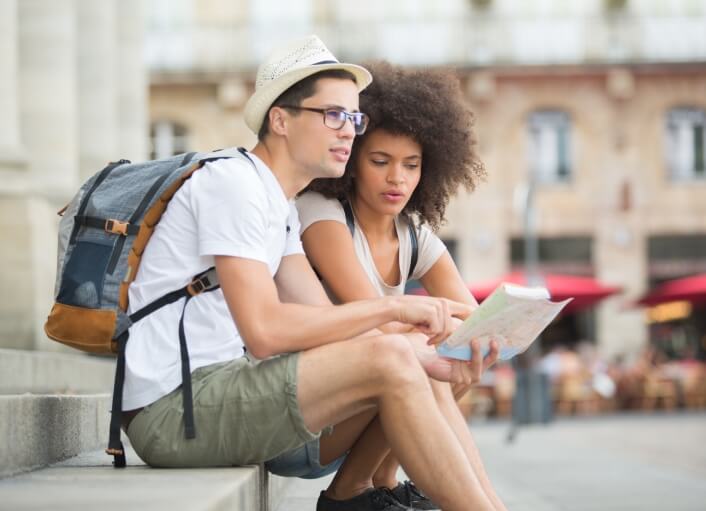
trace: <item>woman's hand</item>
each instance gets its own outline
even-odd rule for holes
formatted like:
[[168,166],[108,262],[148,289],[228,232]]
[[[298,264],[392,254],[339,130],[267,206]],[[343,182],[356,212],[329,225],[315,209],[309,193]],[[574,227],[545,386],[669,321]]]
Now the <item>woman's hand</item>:
[[478,340],[471,340],[472,359],[468,361],[446,358],[439,356],[433,347],[427,345],[421,335],[410,336],[418,358],[428,376],[439,381],[453,383],[454,397],[463,395],[472,385],[480,381],[483,372],[497,361],[498,353],[498,344],[494,339],[490,344],[490,352],[483,358]]
[[476,340],[474,349],[474,342],[471,343],[472,359],[468,363],[472,364],[475,360],[477,364],[473,367],[472,372],[475,377],[471,384],[461,383],[452,383],[452,390],[454,397],[457,401],[470,390],[470,387],[481,379],[483,373],[497,361],[499,353],[499,347],[497,341],[492,340],[489,345],[489,351],[485,357],[481,357],[480,348]]

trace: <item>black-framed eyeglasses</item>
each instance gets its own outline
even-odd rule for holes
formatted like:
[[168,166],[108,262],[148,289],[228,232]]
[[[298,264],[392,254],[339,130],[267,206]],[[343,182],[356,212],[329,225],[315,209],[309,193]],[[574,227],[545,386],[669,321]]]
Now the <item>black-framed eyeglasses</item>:
[[282,108],[315,112],[323,114],[323,121],[326,126],[335,130],[341,130],[345,125],[346,121],[350,119],[355,131],[356,135],[360,135],[364,134],[368,125],[369,118],[365,113],[359,112],[349,112],[339,108],[318,108],[287,105],[278,105]]

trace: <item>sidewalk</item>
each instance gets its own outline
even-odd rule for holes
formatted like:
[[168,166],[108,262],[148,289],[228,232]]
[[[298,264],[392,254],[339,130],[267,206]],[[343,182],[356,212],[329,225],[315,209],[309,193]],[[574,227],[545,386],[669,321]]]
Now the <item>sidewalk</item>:
[[[506,422],[473,423],[471,428],[494,486],[510,511],[701,511],[706,509],[706,412],[670,414],[635,414],[585,418],[562,418],[546,426],[522,427],[513,444],[505,442],[510,425]],[[314,511],[318,494],[328,483],[329,479],[314,481],[295,480],[277,511]]]

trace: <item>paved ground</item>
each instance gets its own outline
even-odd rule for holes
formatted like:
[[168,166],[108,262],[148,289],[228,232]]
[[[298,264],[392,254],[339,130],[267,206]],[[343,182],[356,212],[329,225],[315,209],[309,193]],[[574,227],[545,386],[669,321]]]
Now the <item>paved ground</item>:
[[[702,511],[706,510],[706,413],[618,415],[609,417],[560,419],[547,426],[523,427],[512,445],[505,442],[510,424],[502,422],[472,423],[472,429],[491,479],[510,511]],[[313,511],[319,491],[328,484],[328,479],[315,481],[296,480],[290,487],[283,503],[277,511]]]

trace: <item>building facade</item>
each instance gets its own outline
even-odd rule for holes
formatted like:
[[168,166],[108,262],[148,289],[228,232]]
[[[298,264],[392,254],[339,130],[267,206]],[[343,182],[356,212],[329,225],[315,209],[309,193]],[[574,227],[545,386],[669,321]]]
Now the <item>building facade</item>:
[[272,1],[173,1],[153,0],[149,16],[147,51],[152,81],[150,89],[151,145],[153,156],[181,151],[253,144],[255,139],[242,122],[241,109],[252,90],[256,66],[278,41],[313,32],[321,36],[339,58],[357,62],[380,58],[411,66],[453,66],[457,71],[475,115],[481,156],[487,166],[488,178],[472,195],[462,193],[452,203],[440,235],[449,243],[464,278],[471,283],[499,276],[523,263],[523,202],[531,175],[535,180],[536,221],[542,270],[592,276],[623,289],[623,293],[602,303],[590,317],[591,326],[582,332],[597,342],[603,356],[634,355],[646,345],[649,330],[644,310],[632,305],[654,282],[706,270],[706,174],[704,167],[706,100],[706,9],[703,2],[684,0],[661,1],[593,0],[569,2],[545,0],[474,0],[359,2],[304,0],[283,4]]
[[256,140],[242,121],[242,108],[252,91],[256,67],[279,41],[316,32],[342,60],[387,59],[395,63],[422,67],[451,66],[456,69],[475,116],[480,152],[489,176],[471,195],[461,193],[452,203],[442,232],[466,280],[470,283],[501,276],[523,262],[523,202],[531,176],[535,181],[536,222],[543,270],[594,276],[606,284],[621,286],[623,294],[603,302],[589,318],[592,326],[584,331],[608,355],[637,353],[649,339],[645,311],[631,305],[650,285],[665,279],[706,270],[706,181],[704,162],[706,99],[706,6],[698,0],[463,0],[421,1],[265,0],[1,0],[0,5],[0,109],[4,121],[0,129],[0,235],[4,241],[1,259],[0,337],[3,347],[48,347],[41,327],[51,303],[55,268],[56,211],[68,201],[80,182],[107,162],[119,158],[137,159],[237,145],[251,146]]

